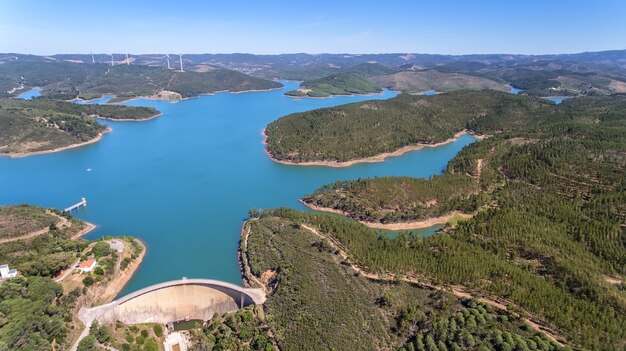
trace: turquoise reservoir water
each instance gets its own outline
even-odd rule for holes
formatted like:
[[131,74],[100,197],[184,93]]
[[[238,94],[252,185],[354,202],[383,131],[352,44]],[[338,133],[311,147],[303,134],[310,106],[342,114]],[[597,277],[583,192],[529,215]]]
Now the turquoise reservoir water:
[[39,88],[33,88],[33,89],[26,91],[18,95],[18,99],[19,98],[26,100],[29,100],[35,97],[37,97],[41,95],[41,89]]
[[558,96],[556,97],[548,97],[544,98],[546,99],[553,102],[558,105],[559,104],[563,102],[565,100],[569,98],[569,97]]
[[148,100],[133,100],[128,105],[153,106],[164,113],[161,117],[145,122],[104,122],[114,130],[97,143],[58,153],[16,159],[0,158],[0,204],[30,203],[41,206],[63,208],[85,197],[89,207],[74,214],[99,226],[87,237],[91,239],[106,235],[132,234],[147,243],[148,251],[144,262],[122,294],[156,283],[183,277],[206,277],[241,284],[236,255],[241,224],[250,208],[269,208],[281,206],[303,209],[296,199],[324,184],[339,180],[389,175],[427,177],[441,172],[449,160],[465,146],[475,141],[472,136],[463,136],[453,143],[436,148],[427,148],[381,163],[357,165],[345,168],[308,167],[280,165],[269,160],[263,150],[261,131],[270,122],[288,113],[370,99],[387,99],[396,94],[388,91],[380,95],[341,97],[326,99],[296,99],[283,96],[284,91],[297,88],[297,83],[285,82],[283,90],[235,94],[223,93],[174,103]]

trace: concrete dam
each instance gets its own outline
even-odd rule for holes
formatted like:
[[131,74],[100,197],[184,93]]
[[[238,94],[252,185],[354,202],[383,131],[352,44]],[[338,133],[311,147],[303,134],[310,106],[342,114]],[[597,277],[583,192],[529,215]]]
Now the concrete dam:
[[149,286],[101,306],[81,309],[78,316],[82,321],[90,323],[94,320],[104,323],[120,321],[126,324],[155,323],[166,323],[186,319],[197,319],[206,320],[211,319],[214,313],[221,313],[235,311],[245,306],[263,304],[265,300],[265,293],[260,289],[243,288],[236,285],[220,281],[207,279],[182,279]]

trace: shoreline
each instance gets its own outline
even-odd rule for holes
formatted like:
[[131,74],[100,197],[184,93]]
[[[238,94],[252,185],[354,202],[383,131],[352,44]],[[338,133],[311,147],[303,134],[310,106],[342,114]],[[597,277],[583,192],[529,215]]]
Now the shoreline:
[[96,116],[96,118],[115,122],[142,122],[151,120],[156,118],[162,116],[161,112],[149,117],[138,119],[117,119],[104,117]]
[[[210,96],[222,93],[236,94],[258,92],[267,92],[282,89],[284,86],[281,87],[264,89],[254,89],[237,91],[225,90],[220,90],[212,92],[205,93],[201,93],[195,96],[185,97],[180,99],[176,99],[160,98],[152,96],[139,96],[113,102],[108,104],[119,104],[128,102],[136,100],[147,100],[162,101],[174,103],[177,103],[181,101],[189,100],[198,98],[202,96]],[[111,96],[110,94],[106,96]]]
[[[369,96],[384,95],[385,91],[386,90],[382,90],[381,92],[372,93],[360,94],[343,94],[331,95],[323,97],[316,97],[305,95],[301,96],[297,96],[289,95],[285,93],[283,95],[291,98],[298,99],[327,99],[341,97],[367,96]],[[393,90],[387,89],[388,90],[392,92],[398,92]],[[294,89],[297,90],[299,89]]]
[[411,230],[428,228],[437,225],[445,224],[455,217],[470,218],[473,216],[458,211],[454,211],[448,214],[436,217],[427,218],[429,219],[407,222],[388,223],[370,222],[354,219],[349,213],[331,208],[323,207],[307,203],[301,199],[297,200],[310,209],[316,211],[331,213],[342,215],[354,220],[372,229],[395,230]]
[[112,131],[111,127],[107,127],[104,131],[100,132],[96,137],[90,140],[83,142],[53,149],[47,150],[29,152],[6,154],[1,154],[1,156],[12,158],[19,158],[31,156],[40,155],[59,152],[84,146],[95,143],[101,140],[104,135]]
[[69,239],[74,240],[75,240],[87,234],[97,228],[97,227],[95,224],[85,221],[80,220],[87,226],[84,229],[74,235]]
[[147,246],[139,239],[135,237],[131,237],[138,242],[143,249],[139,256],[135,259],[123,270],[119,271],[117,276],[107,285],[104,291],[100,297],[104,302],[102,303],[108,303],[114,300],[119,294],[128,284],[142,263],[147,251]]
[[114,98],[116,96],[109,94],[104,94],[99,97],[87,100],[77,97],[73,99],[67,100],[65,101],[72,102],[81,102],[84,104],[88,104],[101,99],[108,97]]
[[[341,168],[342,167],[348,167],[356,164],[365,163],[377,163],[386,161],[387,158],[401,156],[407,153],[425,148],[432,148],[445,145],[455,141],[460,137],[466,134],[471,135],[478,140],[483,140],[489,137],[488,135],[477,135],[467,130],[458,131],[453,137],[441,142],[432,144],[425,144],[421,143],[405,146],[391,152],[387,152],[372,156],[348,161],[312,161],[296,162],[276,159],[271,153],[266,146],[264,147],[264,151],[272,161],[286,165],[309,166],[321,166]],[[261,133],[263,137],[263,144],[267,145],[267,136],[265,128],[264,128]]]

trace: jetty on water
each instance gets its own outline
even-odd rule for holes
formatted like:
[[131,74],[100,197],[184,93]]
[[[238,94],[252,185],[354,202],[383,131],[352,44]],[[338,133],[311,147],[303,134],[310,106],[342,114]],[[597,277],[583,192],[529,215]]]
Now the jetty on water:
[[80,202],[77,203],[64,209],[65,210],[63,211],[68,213],[81,207],[85,207],[87,206],[87,202],[85,198],[83,197]]

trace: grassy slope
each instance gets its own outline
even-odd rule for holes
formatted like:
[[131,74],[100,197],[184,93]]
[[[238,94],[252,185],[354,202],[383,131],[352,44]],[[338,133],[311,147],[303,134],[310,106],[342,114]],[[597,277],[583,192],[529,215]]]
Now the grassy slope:
[[505,84],[490,79],[477,76],[460,73],[444,72],[440,72],[436,70],[427,70],[425,71],[405,71],[374,77],[372,80],[377,83],[392,90],[408,92],[418,92],[431,90],[444,91],[442,92],[464,89],[490,89],[504,91],[508,91],[509,87]]
[[92,140],[105,130],[105,126],[98,123],[94,115],[115,119],[141,119],[151,117],[159,112],[152,108],[139,107],[94,105],[80,105],[69,102],[38,99],[26,101],[11,99],[0,100],[0,125],[4,126],[0,130],[0,154],[7,154],[50,150]]
[[[17,268],[20,273],[27,275],[35,275],[52,277],[60,270],[65,269],[76,257],[78,250],[85,247],[85,243],[69,239],[84,228],[84,223],[68,215],[71,226],[57,229],[43,235],[27,240],[21,240],[0,244],[0,262],[7,263],[13,268]],[[57,223],[59,219],[54,216],[54,220],[43,217],[50,211],[39,207],[27,205],[10,206],[0,207],[0,221],[5,220],[7,215],[20,223],[39,222],[44,218],[44,222],[38,224],[46,224],[50,222]],[[24,232],[26,228],[15,228],[16,232]]]
[[8,237],[13,237],[23,235],[32,232],[47,228],[52,224],[56,224],[59,220],[56,216],[42,208],[26,205],[18,205],[16,206],[6,206],[0,207],[0,239]]
[[401,95],[393,99],[382,101],[369,101],[293,114],[281,118],[269,124],[266,129],[268,149],[275,158],[294,162],[315,161],[344,161],[373,156],[381,153],[394,151],[408,145],[419,143],[430,144],[440,142],[452,137],[456,133],[466,128],[479,133],[493,133],[505,128],[522,126],[537,118],[547,118],[554,109],[550,103],[537,99],[493,91],[459,91],[429,97],[423,96]]

